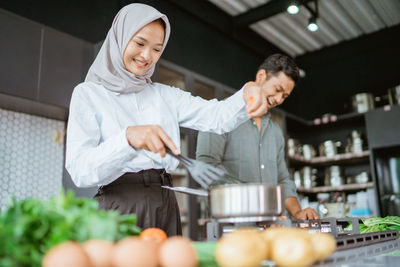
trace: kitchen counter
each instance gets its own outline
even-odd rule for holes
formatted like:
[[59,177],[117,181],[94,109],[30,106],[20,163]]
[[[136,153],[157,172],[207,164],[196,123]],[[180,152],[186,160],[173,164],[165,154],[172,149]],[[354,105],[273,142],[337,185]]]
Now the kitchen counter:
[[[388,241],[366,246],[362,247],[339,251],[335,252],[328,258],[323,261],[317,263],[312,266],[314,267],[321,266],[338,267],[336,266],[347,267],[362,267],[366,266],[370,267],[374,266],[385,267],[396,267],[400,266],[400,239]],[[267,260],[262,263],[262,267],[276,267],[276,264],[272,261],[267,261]]]
[[373,266],[392,267],[396,267],[400,266],[400,239],[388,241],[366,246],[352,249],[335,252],[335,253],[325,260],[313,266],[343,266],[350,267]]

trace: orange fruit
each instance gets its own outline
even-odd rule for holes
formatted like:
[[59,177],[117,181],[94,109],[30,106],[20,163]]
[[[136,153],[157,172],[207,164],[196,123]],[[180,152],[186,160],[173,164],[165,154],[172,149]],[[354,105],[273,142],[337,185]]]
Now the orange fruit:
[[140,235],[140,238],[144,240],[149,240],[154,241],[158,243],[162,243],[164,241],[168,238],[166,232],[159,228],[148,228],[144,230],[143,230]]

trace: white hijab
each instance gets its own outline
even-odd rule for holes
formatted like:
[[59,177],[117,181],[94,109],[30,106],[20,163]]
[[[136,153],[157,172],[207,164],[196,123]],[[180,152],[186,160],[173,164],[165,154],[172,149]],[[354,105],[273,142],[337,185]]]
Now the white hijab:
[[165,36],[162,51],[164,50],[169,38],[170,32],[170,25],[167,17],[151,6],[136,3],[130,4],[122,8],[115,17],[111,27],[103,44],[95,60],[91,66],[86,77],[85,82],[90,81],[101,84],[109,90],[120,93],[137,93],[144,89],[147,83],[151,83],[151,77],[154,71],[155,65],[151,68],[143,75],[138,76],[133,74],[126,70],[123,61],[123,55],[128,43],[135,33],[139,31],[144,26],[153,21],[161,18],[166,23]]

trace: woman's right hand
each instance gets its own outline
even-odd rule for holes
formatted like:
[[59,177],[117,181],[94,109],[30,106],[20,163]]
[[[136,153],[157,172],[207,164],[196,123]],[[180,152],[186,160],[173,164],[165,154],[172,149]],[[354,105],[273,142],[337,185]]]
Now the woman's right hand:
[[172,140],[159,125],[146,125],[144,126],[131,126],[127,128],[126,135],[129,144],[133,147],[137,149],[144,149],[156,153],[160,153],[161,157],[165,157],[166,153],[165,145],[175,154],[178,155],[179,153],[175,145]]

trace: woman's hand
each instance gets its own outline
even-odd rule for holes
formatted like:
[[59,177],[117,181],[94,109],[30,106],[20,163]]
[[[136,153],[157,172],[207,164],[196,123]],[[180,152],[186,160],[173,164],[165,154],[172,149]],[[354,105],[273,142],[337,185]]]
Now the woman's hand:
[[248,82],[245,86],[243,94],[243,97],[246,104],[246,110],[250,118],[259,117],[260,117],[268,112],[267,99],[262,89],[259,85],[254,82]]
[[172,140],[159,125],[146,125],[144,126],[131,126],[127,128],[126,135],[129,144],[133,147],[137,149],[144,149],[155,153],[159,153],[163,157],[165,157],[166,153],[165,145],[175,154],[178,155],[179,153],[175,145]]

